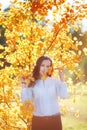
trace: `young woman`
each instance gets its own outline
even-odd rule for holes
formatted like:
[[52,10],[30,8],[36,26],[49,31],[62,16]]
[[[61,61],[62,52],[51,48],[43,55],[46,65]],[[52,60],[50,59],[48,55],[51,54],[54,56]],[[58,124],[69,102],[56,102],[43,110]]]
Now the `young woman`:
[[[28,86],[26,83],[26,87],[24,87],[22,87],[21,98],[23,103],[26,100],[31,100],[32,98],[34,99],[34,103],[35,111],[33,114],[32,125],[32,130],[62,130],[62,126],[60,110],[58,100],[58,96],[62,98],[66,98],[67,96],[67,87],[64,81],[64,72],[61,70],[59,70],[59,75],[60,79],[52,78],[53,66],[52,61],[49,57],[45,56],[41,56],[37,61],[33,71],[33,77],[35,81],[33,82],[31,81]],[[25,85],[23,78],[21,81],[22,85],[23,86],[23,83]]]

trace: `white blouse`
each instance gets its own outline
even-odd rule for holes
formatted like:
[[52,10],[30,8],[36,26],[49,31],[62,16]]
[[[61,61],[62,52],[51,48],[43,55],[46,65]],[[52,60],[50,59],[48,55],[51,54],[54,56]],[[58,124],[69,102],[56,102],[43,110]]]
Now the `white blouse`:
[[62,98],[65,98],[67,95],[68,94],[67,89],[67,85],[63,82],[59,81],[56,79],[51,77],[47,77],[47,79],[45,80],[37,80],[37,81],[34,87],[26,87],[24,88],[23,86],[21,93],[21,97],[22,103],[26,100],[31,100],[33,97],[34,101],[34,105],[35,109],[34,115],[39,116],[48,116],[56,114],[60,112],[59,104],[58,100],[58,96]]

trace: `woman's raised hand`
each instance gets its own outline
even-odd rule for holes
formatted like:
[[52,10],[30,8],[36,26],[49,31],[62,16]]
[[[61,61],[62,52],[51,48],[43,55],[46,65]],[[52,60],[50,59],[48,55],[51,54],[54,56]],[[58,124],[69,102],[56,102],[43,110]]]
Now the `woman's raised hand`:
[[20,77],[22,78],[20,79],[22,88],[26,87],[27,85],[27,84],[24,77]]
[[64,81],[64,71],[59,70],[59,76],[61,81]]
[[61,81],[64,81],[64,69],[65,68],[62,67],[58,68],[59,72],[59,76]]

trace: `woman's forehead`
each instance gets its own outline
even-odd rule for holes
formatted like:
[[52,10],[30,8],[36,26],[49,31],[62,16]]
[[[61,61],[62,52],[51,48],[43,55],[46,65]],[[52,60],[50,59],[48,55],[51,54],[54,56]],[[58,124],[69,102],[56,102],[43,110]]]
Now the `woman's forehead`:
[[41,64],[44,64],[51,65],[51,62],[48,58],[47,60],[43,60]]

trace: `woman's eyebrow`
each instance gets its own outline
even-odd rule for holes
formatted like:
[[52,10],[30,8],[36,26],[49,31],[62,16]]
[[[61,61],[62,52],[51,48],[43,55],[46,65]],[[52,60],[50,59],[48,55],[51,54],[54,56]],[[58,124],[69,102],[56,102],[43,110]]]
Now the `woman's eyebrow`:
[[47,67],[51,67],[51,65],[47,65]]

